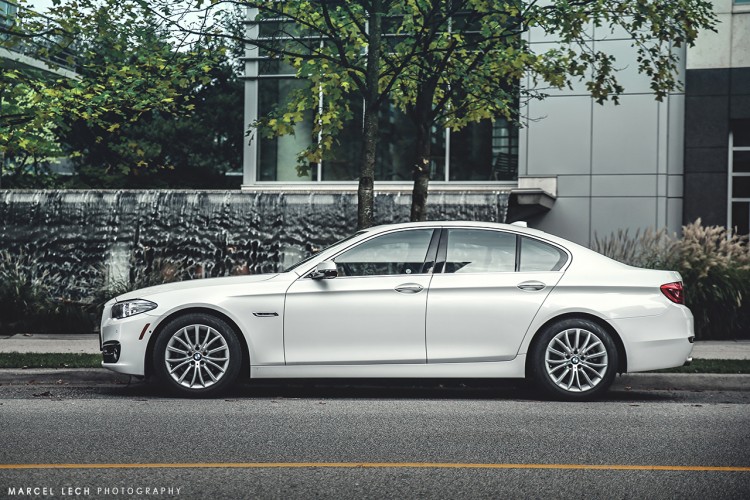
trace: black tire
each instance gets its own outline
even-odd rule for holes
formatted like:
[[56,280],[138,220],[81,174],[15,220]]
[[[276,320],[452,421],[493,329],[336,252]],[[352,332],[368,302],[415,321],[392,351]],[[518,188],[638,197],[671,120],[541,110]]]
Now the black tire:
[[199,313],[191,313],[174,319],[163,328],[156,341],[153,353],[153,366],[157,381],[165,388],[174,394],[191,397],[210,397],[218,395],[227,390],[237,379],[242,363],[242,350],[236,333],[226,322],[212,315]]
[[541,332],[529,352],[531,373],[535,383],[541,391],[556,399],[570,401],[590,400],[599,396],[608,390],[615,378],[619,364],[618,350],[612,337],[603,327],[589,320],[572,318],[560,321],[550,325]]

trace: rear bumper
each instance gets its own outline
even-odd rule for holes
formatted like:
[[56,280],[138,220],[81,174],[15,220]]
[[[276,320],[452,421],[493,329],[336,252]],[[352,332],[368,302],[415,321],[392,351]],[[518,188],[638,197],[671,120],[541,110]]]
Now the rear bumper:
[[657,316],[619,319],[610,321],[614,328],[619,332],[625,348],[627,359],[627,372],[636,372],[684,366],[691,358],[694,336],[693,315],[687,307],[675,305],[669,307],[664,314]]

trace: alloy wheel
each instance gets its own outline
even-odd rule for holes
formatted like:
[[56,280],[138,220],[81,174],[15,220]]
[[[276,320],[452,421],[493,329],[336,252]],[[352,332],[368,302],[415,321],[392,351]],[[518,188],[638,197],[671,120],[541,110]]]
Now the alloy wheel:
[[202,389],[212,386],[221,380],[227,372],[230,362],[230,349],[224,336],[215,329],[209,326],[201,324],[192,324],[179,329],[169,339],[164,355],[164,360],[167,372],[176,383],[184,387],[192,389]]
[[570,328],[562,331],[555,335],[547,345],[544,363],[547,373],[554,384],[564,391],[581,393],[589,391],[598,385],[603,379],[607,371],[609,360],[606,348],[601,338],[591,331],[581,328]]

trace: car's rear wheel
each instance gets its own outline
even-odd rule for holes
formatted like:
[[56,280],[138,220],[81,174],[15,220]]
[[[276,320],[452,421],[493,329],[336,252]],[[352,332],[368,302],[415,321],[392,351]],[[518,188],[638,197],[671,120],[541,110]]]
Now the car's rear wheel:
[[542,332],[530,351],[532,374],[538,387],[554,398],[569,400],[584,400],[593,398],[602,394],[610,387],[616,375],[618,364],[618,353],[617,348],[610,334],[598,324],[584,319],[567,319],[550,325]]
[[235,332],[227,323],[211,315],[198,313],[184,315],[173,320],[165,326],[156,341],[153,360],[154,373],[161,384],[172,392],[185,396],[202,397],[214,396],[224,391],[233,384],[237,377],[242,363],[242,350]]

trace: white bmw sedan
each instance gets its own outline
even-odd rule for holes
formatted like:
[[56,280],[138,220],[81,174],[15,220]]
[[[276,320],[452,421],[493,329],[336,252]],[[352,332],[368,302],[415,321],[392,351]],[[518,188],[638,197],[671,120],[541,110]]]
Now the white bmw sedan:
[[171,391],[188,396],[211,396],[225,390],[238,378],[355,378],[359,377],[530,378],[552,397],[573,400],[592,398],[605,392],[617,374],[681,366],[691,359],[694,317],[685,305],[680,273],[636,268],[621,264],[579,245],[540,231],[513,225],[475,222],[427,222],[379,226],[362,231],[277,274],[217,278],[162,285],[134,291],[111,300],[104,307],[100,336],[105,368],[134,376],[153,377]]

